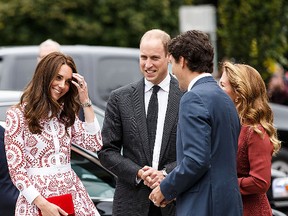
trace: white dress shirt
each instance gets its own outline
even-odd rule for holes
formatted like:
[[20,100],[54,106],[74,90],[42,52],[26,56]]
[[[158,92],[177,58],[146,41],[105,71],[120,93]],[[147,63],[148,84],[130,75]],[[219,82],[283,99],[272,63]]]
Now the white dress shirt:
[[[155,141],[153,153],[152,166],[153,168],[158,170],[159,159],[162,141],[163,132],[166,113],[168,101],[169,90],[171,77],[170,77],[169,73],[168,73],[164,80],[159,84],[160,88],[157,95],[158,99],[158,117],[157,124]],[[145,107],[146,115],[147,117],[147,112],[150,99],[153,89],[151,88],[155,85],[145,79]]]

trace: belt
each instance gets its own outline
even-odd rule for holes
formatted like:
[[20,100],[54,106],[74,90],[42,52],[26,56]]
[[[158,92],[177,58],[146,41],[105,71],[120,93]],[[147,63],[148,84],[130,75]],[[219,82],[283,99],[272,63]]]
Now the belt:
[[27,172],[29,176],[30,175],[52,175],[56,174],[63,173],[67,172],[71,170],[71,164],[64,164],[66,165],[54,166],[49,167],[33,168],[28,168]]

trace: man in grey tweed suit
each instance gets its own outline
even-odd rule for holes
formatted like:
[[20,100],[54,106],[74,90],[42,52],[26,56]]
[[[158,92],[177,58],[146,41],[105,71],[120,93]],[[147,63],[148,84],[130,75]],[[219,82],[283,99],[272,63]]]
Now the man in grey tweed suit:
[[[102,131],[103,143],[103,147],[99,154],[99,159],[103,165],[118,176],[113,204],[113,216],[175,216],[175,203],[172,203],[163,208],[156,207],[148,198],[151,190],[160,184],[161,180],[165,178],[165,175],[173,170],[176,165],[176,134],[178,115],[178,109],[179,103],[182,93],[179,89],[177,80],[169,74],[168,69],[169,58],[168,56],[167,45],[170,40],[170,36],[164,31],[158,29],[154,29],[145,33],[142,37],[140,43],[140,69],[145,77],[139,81],[120,88],[112,92],[108,101],[105,113],[105,118]],[[158,85],[160,89],[157,94],[158,98],[159,110],[158,114],[156,136],[154,144],[150,146],[146,121],[147,110],[152,91],[153,85]]]

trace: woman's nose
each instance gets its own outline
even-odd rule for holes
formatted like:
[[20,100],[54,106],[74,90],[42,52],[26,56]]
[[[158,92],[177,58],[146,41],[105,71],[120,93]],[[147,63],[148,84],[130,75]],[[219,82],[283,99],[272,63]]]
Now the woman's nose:
[[60,81],[58,84],[59,87],[64,88],[65,84],[65,81]]

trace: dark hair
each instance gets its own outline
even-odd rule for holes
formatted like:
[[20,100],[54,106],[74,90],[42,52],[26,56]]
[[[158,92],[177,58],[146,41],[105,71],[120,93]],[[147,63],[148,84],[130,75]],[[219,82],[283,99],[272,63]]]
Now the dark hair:
[[179,35],[172,39],[168,45],[168,51],[173,57],[178,64],[181,55],[186,61],[187,67],[192,71],[212,73],[213,71],[213,61],[214,53],[213,48],[209,40],[208,35],[200,31],[195,30],[191,30],[183,33]]
[[24,105],[24,116],[28,123],[29,129],[32,133],[41,133],[42,129],[40,124],[40,120],[56,117],[65,124],[65,128],[72,126],[75,122],[76,114],[78,114],[80,107],[80,103],[78,97],[78,91],[76,87],[71,83],[68,92],[57,101],[55,101],[51,95],[50,91],[52,82],[56,77],[62,65],[66,65],[70,67],[73,73],[77,73],[76,65],[71,57],[63,54],[59,52],[54,52],[49,54],[42,59],[37,66],[34,74],[32,79],[24,90],[24,92],[21,97],[19,105]]

